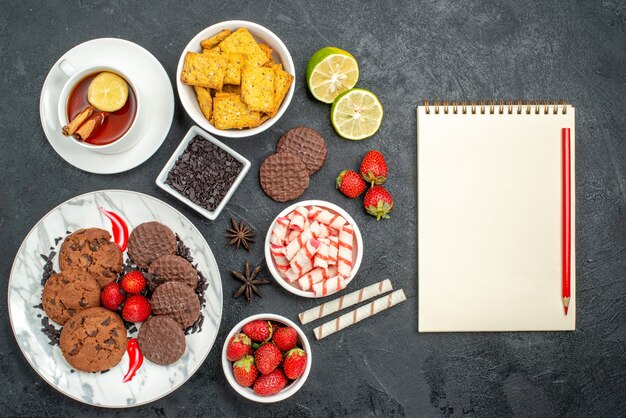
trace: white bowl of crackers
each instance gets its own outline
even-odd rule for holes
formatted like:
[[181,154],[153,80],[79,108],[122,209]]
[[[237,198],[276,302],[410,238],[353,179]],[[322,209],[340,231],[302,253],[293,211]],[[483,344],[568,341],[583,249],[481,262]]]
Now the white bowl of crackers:
[[283,288],[296,295],[309,298],[317,298],[324,297],[343,290],[351,282],[358,272],[363,256],[363,240],[359,229],[353,218],[343,209],[332,203],[319,200],[306,200],[294,204],[281,211],[269,227],[265,242],[265,256],[268,268],[273,277]]
[[291,102],[295,83],[295,69],[291,55],[284,44],[273,32],[262,26],[248,21],[234,20],[219,23],[205,29],[196,35],[183,50],[177,69],[177,88],[181,103],[191,118],[206,131],[219,136],[236,138],[249,137],[263,132],[279,120]]

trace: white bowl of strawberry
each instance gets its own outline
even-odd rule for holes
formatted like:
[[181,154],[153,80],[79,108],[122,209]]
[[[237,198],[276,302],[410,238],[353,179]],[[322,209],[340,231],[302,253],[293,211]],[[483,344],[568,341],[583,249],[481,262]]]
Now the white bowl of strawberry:
[[284,317],[273,314],[258,314],[241,321],[234,327],[226,338],[222,353],[222,362],[225,375],[231,386],[243,397],[261,403],[269,403],[281,401],[290,397],[300,389],[308,377],[312,365],[311,348],[305,334],[295,323]]

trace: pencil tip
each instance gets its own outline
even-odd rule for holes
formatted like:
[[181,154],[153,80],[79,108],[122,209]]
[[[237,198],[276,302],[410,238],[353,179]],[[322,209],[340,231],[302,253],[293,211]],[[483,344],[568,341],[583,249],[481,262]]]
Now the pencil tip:
[[566,316],[568,313],[568,306],[564,306],[564,312]]

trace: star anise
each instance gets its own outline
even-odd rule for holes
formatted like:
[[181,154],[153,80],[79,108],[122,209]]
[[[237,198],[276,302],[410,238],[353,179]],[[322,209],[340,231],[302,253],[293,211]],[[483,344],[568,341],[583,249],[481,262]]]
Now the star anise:
[[250,265],[248,261],[246,261],[244,271],[243,273],[231,271],[233,277],[243,282],[240,288],[235,292],[234,297],[237,298],[243,294],[249,304],[251,302],[253,294],[254,293],[260,297],[262,297],[257,287],[258,286],[271,283],[269,280],[258,278],[257,277],[261,269],[261,264],[255,267],[254,270],[250,271]]
[[254,242],[254,233],[250,226],[246,224],[243,220],[238,224],[234,217],[231,217],[232,228],[227,229],[227,233],[226,237],[231,239],[227,245],[236,245],[237,252],[239,249],[241,245],[249,252],[249,244]]

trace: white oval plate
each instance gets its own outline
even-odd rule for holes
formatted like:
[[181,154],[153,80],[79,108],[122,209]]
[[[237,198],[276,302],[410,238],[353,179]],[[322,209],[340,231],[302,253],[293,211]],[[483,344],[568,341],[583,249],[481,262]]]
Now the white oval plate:
[[[222,313],[222,291],[219,270],[211,249],[196,227],[184,216],[166,203],[147,195],[130,191],[116,190],[107,190],[88,193],[71,199],[54,208],[37,223],[25,238],[16,255],[9,279],[8,296],[9,315],[13,331],[22,352],[35,371],[48,383],[63,394],[82,402],[96,406],[116,408],[137,406],[157,400],[177,389],[195,373],[210,352],[218,332]],[[209,285],[205,295],[207,303],[202,309],[204,321],[200,332],[186,336],[187,348],[182,358],[168,366],[160,366],[145,360],[133,380],[128,383],[122,383],[122,379],[128,368],[129,357],[126,353],[120,363],[105,374],[74,371],[65,360],[59,347],[49,345],[49,340],[41,331],[41,320],[36,314],[46,315],[42,310],[34,307],[40,303],[42,290],[41,279],[44,262],[40,254],[48,255],[56,237],[66,237],[66,231],[73,231],[87,227],[98,227],[111,231],[110,221],[99,212],[99,206],[114,211],[124,218],[130,230],[141,223],[156,220],[170,227],[190,249],[194,262],[207,279]],[[58,271],[57,256],[53,267]]]
[[[164,141],[170,129],[174,111],[174,97],[172,85],[167,74],[161,64],[149,51],[134,43],[122,39],[110,38],[102,38],[88,41],[78,45],[66,52],[51,68],[43,85],[40,100],[40,115],[42,127],[51,146],[68,163],[84,171],[99,174],[111,174],[127,171],[143,163],[157,151]],[[93,151],[72,143],[73,139],[62,136],[58,113],[58,100],[67,78],[57,65],[64,58],[78,71],[88,67],[109,65],[120,69],[134,82],[142,107],[135,122],[138,126],[134,128],[132,134],[142,136],[137,145],[126,151],[118,154],[104,154]]]

